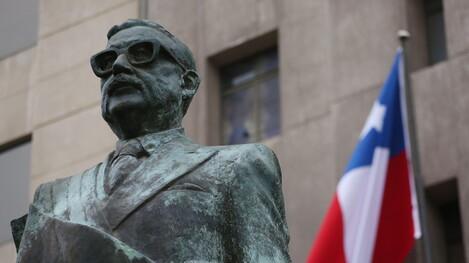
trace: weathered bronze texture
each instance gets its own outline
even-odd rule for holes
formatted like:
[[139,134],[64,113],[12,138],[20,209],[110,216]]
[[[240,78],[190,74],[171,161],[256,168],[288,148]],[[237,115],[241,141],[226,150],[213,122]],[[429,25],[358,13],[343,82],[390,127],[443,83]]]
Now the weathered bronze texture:
[[193,143],[184,134],[181,121],[199,85],[199,78],[192,54],[186,46],[160,25],[147,20],[129,20],[109,30],[107,48],[91,58],[92,69],[101,79],[102,115],[119,139],[115,150],[101,163],[77,175],[44,184],[37,189],[27,217],[12,221],[12,228],[18,250],[17,262],[74,262],[78,263],[111,262],[290,262],[288,251],[288,235],[281,186],[281,173],[277,159],[271,150],[260,144],[207,147]]

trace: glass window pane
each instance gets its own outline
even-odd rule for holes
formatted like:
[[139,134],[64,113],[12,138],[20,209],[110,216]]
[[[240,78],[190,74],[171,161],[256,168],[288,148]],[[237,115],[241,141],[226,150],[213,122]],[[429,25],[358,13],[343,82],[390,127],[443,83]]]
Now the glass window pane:
[[222,84],[223,88],[228,89],[232,87],[242,85],[254,80],[255,78],[264,73],[278,69],[278,55],[276,50],[272,49],[254,56],[250,58],[242,60],[231,65],[226,67],[222,68],[221,72],[222,78]]
[[279,84],[277,74],[262,83],[260,88],[261,106],[261,138],[264,139],[280,134],[280,105],[279,88]]
[[223,97],[223,117],[224,143],[229,144],[234,144],[247,143],[255,141],[257,132],[256,130],[255,109],[255,96],[253,88],[247,88],[233,92]]
[[275,70],[277,70],[279,61],[278,60],[278,55],[275,49],[267,52],[261,57],[259,71],[258,73],[260,74]]
[[230,84],[233,86],[238,86],[248,82],[254,79],[256,75],[254,71],[246,71],[248,72],[244,72],[244,73],[237,76],[232,79]]
[[246,60],[231,65],[231,66],[225,68],[221,70],[222,78],[222,87],[226,90],[234,86],[238,86],[243,84],[252,80],[256,77],[255,66],[250,60]]

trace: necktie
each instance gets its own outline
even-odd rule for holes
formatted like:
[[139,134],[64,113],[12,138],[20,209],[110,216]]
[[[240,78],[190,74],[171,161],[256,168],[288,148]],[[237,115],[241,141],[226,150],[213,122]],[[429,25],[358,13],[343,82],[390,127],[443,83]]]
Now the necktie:
[[108,194],[112,193],[117,186],[132,172],[137,168],[147,155],[147,154],[138,140],[134,139],[124,144],[122,147],[118,147],[116,154],[111,163],[108,175],[107,174],[106,186]]

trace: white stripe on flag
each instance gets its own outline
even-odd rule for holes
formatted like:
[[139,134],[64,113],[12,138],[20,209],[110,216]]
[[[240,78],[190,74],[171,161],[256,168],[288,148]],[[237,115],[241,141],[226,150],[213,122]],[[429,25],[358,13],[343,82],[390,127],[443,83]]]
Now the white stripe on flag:
[[374,151],[371,166],[361,167],[352,170],[343,176],[338,185],[338,198],[342,213],[344,224],[344,244],[346,259],[347,263],[358,263],[371,262],[373,253],[381,206],[387,172],[389,157],[389,149],[378,147]]

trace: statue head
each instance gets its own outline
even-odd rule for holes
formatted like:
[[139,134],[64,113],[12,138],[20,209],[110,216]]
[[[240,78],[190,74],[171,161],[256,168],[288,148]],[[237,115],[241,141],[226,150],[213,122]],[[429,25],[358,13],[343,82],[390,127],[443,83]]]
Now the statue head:
[[108,42],[104,50],[91,57],[91,64],[93,71],[101,80],[101,108],[103,117],[117,136],[121,139],[128,139],[150,133],[157,132],[179,127],[192,99],[196,92],[200,82],[193,56],[189,48],[160,25],[152,21],[136,19],[130,19],[121,24],[113,26],[107,34]]

